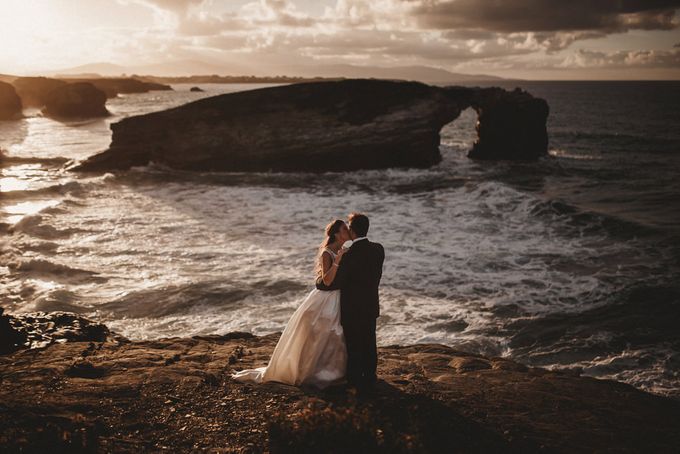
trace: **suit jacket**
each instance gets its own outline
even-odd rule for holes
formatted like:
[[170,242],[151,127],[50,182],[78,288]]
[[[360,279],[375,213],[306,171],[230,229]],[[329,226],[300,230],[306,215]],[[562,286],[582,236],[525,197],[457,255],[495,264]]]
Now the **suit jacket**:
[[337,271],[333,283],[326,287],[321,279],[317,280],[316,287],[321,290],[341,289],[341,322],[343,326],[364,320],[374,319],[379,316],[379,302],[378,289],[381,278],[384,259],[384,249],[382,245],[365,239],[354,243],[344,255]]

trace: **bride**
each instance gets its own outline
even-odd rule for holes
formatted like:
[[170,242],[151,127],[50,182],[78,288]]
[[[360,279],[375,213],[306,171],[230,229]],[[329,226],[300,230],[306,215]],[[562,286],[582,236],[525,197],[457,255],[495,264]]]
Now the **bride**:
[[[343,328],[340,323],[340,290],[320,290],[315,288],[307,296],[291,317],[280,338],[266,367],[243,370],[231,375],[237,381],[258,383],[272,381],[280,382],[297,386],[307,384],[322,388],[341,381],[345,377],[347,357]],[[326,226],[324,239],[317,254],[316,267],[317,277],[321,277],[325,286],[331,286],[345,250],[342,245],[350,239],[349,229],[343,220],[334,220]]]

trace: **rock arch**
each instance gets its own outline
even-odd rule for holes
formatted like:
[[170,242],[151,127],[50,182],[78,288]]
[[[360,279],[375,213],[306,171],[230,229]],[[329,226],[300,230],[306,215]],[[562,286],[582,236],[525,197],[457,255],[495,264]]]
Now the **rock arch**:
[[395,167],[429,167],[441,161],[439,133],[443,126],[457,118],[464,109],[472,106],[479,114],[479,135],[469,157],[479,159],[535,159],[547,153],[546,121],[548,113],[547,102],[521,90],[507,91],[500,88],[437,87],[414,82],[357,79],[329,82],[302,83],[227,94],[204,99],[164,111],[128,118],[112,125],[113,136],[110,148],[70,168],[79,171],[106,171],[157,162],[173,168],[188,170],[238,171],[338,171]]

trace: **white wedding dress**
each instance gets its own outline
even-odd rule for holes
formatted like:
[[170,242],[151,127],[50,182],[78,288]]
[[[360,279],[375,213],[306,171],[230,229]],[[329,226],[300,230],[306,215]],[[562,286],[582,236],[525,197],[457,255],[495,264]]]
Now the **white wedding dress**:
[[[322,389],[332,384],[341,382],[345,377],[347,358],[343,329],[340,323],[340,290],[325,291],[313,289],[292,315],[281,336],[266,367],[242,370],[232,375],[236,381],[258,383],[272,381],[295,385],[312,385]],[[335,254],[327,248],[323,250],[335,258]]]

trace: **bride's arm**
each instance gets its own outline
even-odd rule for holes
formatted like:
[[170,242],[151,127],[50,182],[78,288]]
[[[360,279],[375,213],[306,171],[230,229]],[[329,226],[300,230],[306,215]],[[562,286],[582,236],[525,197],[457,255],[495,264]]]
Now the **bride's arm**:
[[322,256],[322,278],[323,282],[326,286],[330,286],[335,278],[342,256],[342,252],[336,257],[335,261],[332,260],[330,254],[324,252]]

